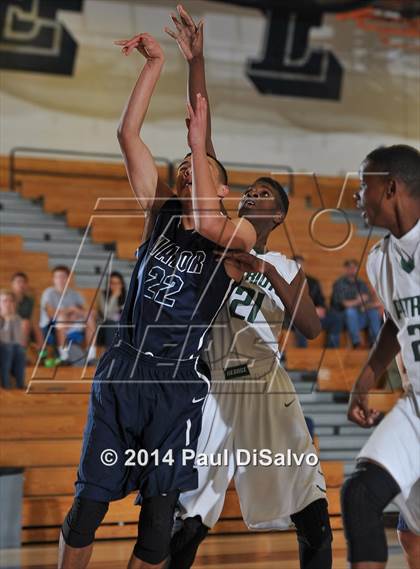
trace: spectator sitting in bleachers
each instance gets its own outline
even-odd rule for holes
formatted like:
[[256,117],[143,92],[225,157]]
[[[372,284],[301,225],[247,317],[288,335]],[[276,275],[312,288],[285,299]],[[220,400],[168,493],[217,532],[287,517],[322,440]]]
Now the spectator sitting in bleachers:
[[97,309],[98,324],[100,324],[98,336],[98,343],[107,347],[111,345],[115,334],[117,325],[119,321],[126,298],[126,288],[123,275],[117,271],[113,271],[110,276],[108,289],[101,291],[98,298]]
[[[331,303],[330,318],[338,323],[340,332],[344,324],[349,333],[353,348],[358,348],[361,343],[360,331],[368,327],[371,346],[373,345],[379,332],[381,325],[381,318],[379,310],[379,303],[374,301],[367,284],[362,280],[357,278],[358,264],[356,260],[353,259],[344,261],[344,275],[334,282]],[[339,334],[337,340],[339,343]]]
[[93,342],[95,337],[96,329],[94,314],[86,309],[84,297],[77,291],[66,286],[70,273],[69,268],[63,265],[59,265],[52,270],[53,280],[53,285],[42,292],[40,307],[40,326],[47,343],[55,345],[61,362],[68,362],[70,343],[83,344],[83,340],[89,348],[87,356],[88,363],[96,358],[96,349]]
[[[305,273],[309,290],[309,294],[313,301],[323,329],[327,331],[327,336],[326,347],[334,348],[339,346],[339,336],[341,329],[339,321],[336,319],[329,317],[329,313],[327,311],[325,300],[321,285],[318,279]],[[297,328],[293,327],[297,347],[301,348],[305,348],[309,345],[306,337],[301,334]],[[304,258],[297,254],[294,258],[295,262],[299,264],[303,271],[305,272],[304,265]]]
[[11,289],[16,300],[16,310],[22,321],[23,344],[27,348],[31,340],[35,342],[38,349],[41,349],[42,345],[42,334],[37,323],[33,322],[33,315],[35,302],[33,297],[29,293],[29,287],[28,276],[23,272],[16,272],[11,279]]
[[13,292],[4,289],[0,293],[0,366],[1,384],[3,388],[11,389],[11,374],[15,377],[17,387],[24,390],[24,382],[26,358],[25,349],[23,345],[24,341],[24,336],[22,322],[22,318],[16,313],[16,302]]

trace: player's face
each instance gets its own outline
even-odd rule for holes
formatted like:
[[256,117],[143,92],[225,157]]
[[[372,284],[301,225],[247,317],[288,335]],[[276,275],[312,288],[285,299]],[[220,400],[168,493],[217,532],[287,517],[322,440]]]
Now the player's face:
[[386,223],[387,216],[385,196],[388,182],[387,177],[376,172],[372,164],[369,161],[362,163],[359,174],[360,182],[360,190],[355,194],[356,206],[362,210],[362,217],[368,225],[374,225],[382,227],[386,227]]
[[245,191],[239,204],[238,209],[238,213],[239,217],[251,218],[265,218],[272,221],[275,215],[282,215],[273,189],[267,184],[260,182],[256,182]]
[[[178,167],[176,181],[175,183],[177,196],[181,198],[191,198],[192,192],[192,166],[191,155],[185,158]],[[218,168],[214,160],[208,156],[207,158],[212,178],[217,188],[221,185]]]

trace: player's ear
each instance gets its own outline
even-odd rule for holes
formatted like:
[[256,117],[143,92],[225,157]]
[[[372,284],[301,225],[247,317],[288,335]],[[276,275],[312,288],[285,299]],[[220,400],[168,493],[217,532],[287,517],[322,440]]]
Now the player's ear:
[[222,199],[226,197],[229,193],[229,191],[230,191],[228,186],[224,184],[220,184],[217,191],[218,196],[222,198]]
[[388,197],[394,197],[396,193],[397,189],[397,183],[395,179],[396,178],[390,178],[389,183],[388,181],[387,193]]
[[285,214],[280,209],[273,217],[273,221],[276,226],[282,223],[284,223],[283,222],[285,218]]

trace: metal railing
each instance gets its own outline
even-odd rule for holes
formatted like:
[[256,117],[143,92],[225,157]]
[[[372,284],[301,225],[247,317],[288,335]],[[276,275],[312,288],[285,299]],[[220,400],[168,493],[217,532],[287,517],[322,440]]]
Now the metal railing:
[[[75,172],[70,169],[67,172],[64,168],[57,169],[51,168],[43,170],[36,168],[23,168],[18,165],[19,154],[24,155],[31,155],[36,154],[50,157],[55,156],[59,156],[68,158],[91,159],[98,159],[110,161],[115,160],[117,164],[122,162],[121,154],[94,152],[87,152],[70,150],[22,147],[15,147],[10,151],[9,158],[9,181],[10,189],[16,191],[17,176],[20,174],[26,174],[68,178],[94,179],[119,180],[127,180],[126,174],[120,175],[116,175],[101,173]],[[155,161],[159,164],[164,164],[167,168],[167,176],[169,181],[173,176],[173,165],[167,158],[155,157]],[[109,166],[109,161],[103,163]]]
[[[36,176],[44,176],[100,180],[127,180],[126,174],[116,175],[101,173],[75,172],[69,168],[68,172],[65,168],[55,169],[53,167],[46,169],[31,168],[19,166],[18,161],[24,156],[30,157],[34,155],[39,155],[49,157],[58,156],[68,158],[87,160],[98,159],[103,160],[105,165],[109,165],[109,161],[114,161],[121,164],[122,158],[120,154],[96,152],[87,152],[70,150],[26,147],[15,147],[9,152],[9,184],[11,190],[16,191],[19,174],[28,174]],[[224,167],[229,170],[257,172],[267,176],[271,176],[286,173],[288,177],[287,187],[289,195],[293,195],[294,189],[293,169],[289,166],[278,164],[268,164],[233,162],[223,162]],[[176,169],[182,159],[172,161],[163,157],[154,157],[157,164],[166,166],[166,172],[169,185],[173,186],[176,176]],[[233,184],[232,189],[242,189],[248,185]],[[250,178],[249,183],[255,181]]]

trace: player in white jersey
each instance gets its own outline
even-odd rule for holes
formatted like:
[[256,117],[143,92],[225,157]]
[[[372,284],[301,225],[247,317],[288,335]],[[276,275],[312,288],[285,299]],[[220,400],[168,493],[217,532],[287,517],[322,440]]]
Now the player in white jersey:
[[379,413],[368,406],[368,392],[375,387],[380,376],[400,351],[406,372],[405,393],[390,412],[379,424],[359,454],[356,470],[342,487],[342,509],[350,562],[353,569],[384,569],[387,561],[387,546],[382,519],[382,511],[392,501],[398,506],[410,531],[402,543],[409,546],[409,559],[414,549],[419,547],[420,521],[420,255],[420,153],[414,148],[403,145],[378,148],[370,153],[362,164],[360,190],[355,196],[368,224],[388,229],[390,233],[372,248],[367,261],[368,276],[386,310],[386,318],[376,343],[352,390],[348,414],[349,419],[364,427],[371,427],[380,420]]
[[[229,254],[225,259],[248,273],[240,286],[235,289],[213,325],[211,338],[206,353],[212,374],[213,391],[206,399],[203,412],[202,434],[197,451],[197,466],[199,473],[199,487],[197,491],[184,493],[180,498],[183,527],[172,540],[170,569],[185,569],[191,567],[199,544],[219,518],[230,481],[234,478],[244,520],[252,530],[275,530],[291,528],[294,521],[297,531],[302,569],[328,569],[331,565],[331,533],[327,506],[325,482],[294,386],[281,364],[278,343],[285,311],[294,316],[294,324],[308,338],[316,337],[320,331],[320,322],[305,283],[305,276],[297,264],[280,253],[267,252],[267,239],[272,230],[283,222],[288,210],[288,198],[282,187],[272,178],[259,178],[245,193],[239,205],[239,215],[250,220],[257,232],[257,243],[252,255]],[[202,23],[197,27],[183,8],[178,6],[178,18],[172,17],[179,33],[171,32],[190,64],[189,94],[192,101],[198,90],[206,95],[202,49]],[[207,152],[215,152],[209,138]],[[252,452],[268,451],[264,458]],[[249,458],[256,460],[249,465],[241,465]],[[289,460],[294,452],[297,460]]]

